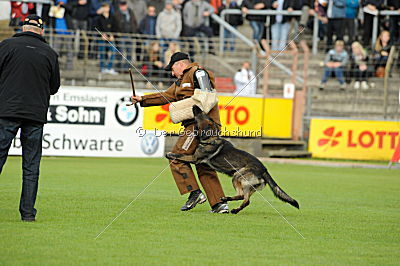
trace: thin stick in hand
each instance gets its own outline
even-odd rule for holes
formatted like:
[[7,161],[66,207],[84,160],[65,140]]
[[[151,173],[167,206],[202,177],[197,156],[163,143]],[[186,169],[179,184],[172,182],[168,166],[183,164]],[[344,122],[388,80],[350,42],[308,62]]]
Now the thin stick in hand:
[[[133,79],[132,69],[130,68],[129,67],[129,71],[131,83],[132,92],[133,96],[136,96],[134,84]],[[127,106],[131,106],[135,104],[131,103],[130,104],[126,104]]]

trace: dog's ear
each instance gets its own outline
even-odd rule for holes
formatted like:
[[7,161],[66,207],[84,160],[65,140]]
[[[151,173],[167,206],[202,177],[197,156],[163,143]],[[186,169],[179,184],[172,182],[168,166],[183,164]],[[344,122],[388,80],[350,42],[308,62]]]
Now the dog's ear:
[[202,113],[202,110],[197,105],[193,105],[192,109],[194,116],[198,116],[197,115]]

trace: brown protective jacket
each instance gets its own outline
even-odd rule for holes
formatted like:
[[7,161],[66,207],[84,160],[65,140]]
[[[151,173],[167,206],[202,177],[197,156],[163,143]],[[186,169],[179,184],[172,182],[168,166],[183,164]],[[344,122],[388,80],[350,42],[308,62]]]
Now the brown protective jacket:
[[[182,100],[191,97],[194,93],[194,73],[200,66],[196,63],[192,63],[187,66],[183,72],[183,76],[172,84],[166,91],[142,96],[142,100],[139,104],[143,107],[162,105],[166,104],[170,102],[174,102]],[[217,105],[212,108],[208,114],[216,123],[220,124],[220,119],[218,105]],[[191,124],[194,123],[194,119],[182,121],[182,126],[186,127]],[[215,82],[214,75],[211,71],[207,71],[209,75],[212,84],[215,89]]]

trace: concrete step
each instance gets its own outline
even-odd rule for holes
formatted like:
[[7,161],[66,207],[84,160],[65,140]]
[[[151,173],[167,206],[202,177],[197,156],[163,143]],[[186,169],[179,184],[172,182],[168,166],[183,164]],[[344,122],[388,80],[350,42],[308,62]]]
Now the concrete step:
[[261,144],[264,146],[278,146],[276,145],[283,146],[302,146],[306,145],[306,142],[302,141],[298,141],[289,139],[262,139]]
[[[343,112],[339,110],[331,109],[325,109],[313,108],[311,114],[312,116],[317,117],[341,117],[352,118],[373,119],[383,119],[383,110],[376,112],[370,112],[372,111],[366,112],[367,111],[362,112],[358,111],[352,112]],[[386,119],[395,120],[399,120],[400,118],[400,110],[394,111],[392,111],[388,110],[388,113]]]
[[311,157],[312,154],[310,152],[303,150],[272,150],[268,151],[264,151],[263,153],[265,157],[282,158],[307,158]]

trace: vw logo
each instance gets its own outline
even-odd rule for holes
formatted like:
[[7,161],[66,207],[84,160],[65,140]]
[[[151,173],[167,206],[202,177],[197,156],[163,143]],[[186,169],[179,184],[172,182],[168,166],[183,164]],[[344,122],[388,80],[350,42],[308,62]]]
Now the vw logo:
[[129,106],[125,105],[132,102],[130,100],[130,97],[127,96],[120,99],[118,101],[115,108],[115,115],[117,122],[123,126],[129,126],[133,124],[137,119],[138,118],[139,110],[137,105]]
[[141,143],[141,148],[144,153],[148,155],[150,155],[154,154],[157,150],[159,145],[159,141],[157,137],[153,134],[151,133],[147,133],[147,134],[143,136]]

